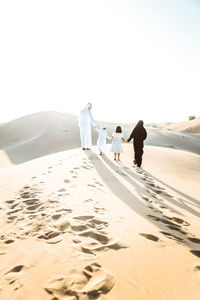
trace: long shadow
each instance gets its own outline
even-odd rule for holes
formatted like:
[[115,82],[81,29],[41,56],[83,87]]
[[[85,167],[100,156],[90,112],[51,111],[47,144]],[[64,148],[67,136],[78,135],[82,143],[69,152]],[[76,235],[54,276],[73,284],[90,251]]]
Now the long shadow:
[[[139,187],[138,180],[138,179],[141,180],[141,176],[137,175],[132,171],[126,167],[120,162],[120,166],[122,165],[124,174],[121,170],[119,172],[119,166],[116,165],[110,160],[106,157],[104,157],[104,161],[105,161],[107,165],[120,175],[127,181],[132,185],[138,184]],[[149,186],[146,186],[146,190],[139,188],[141,189],[136,189],[136,191],[140,197],[141,198],[150,196],[148,195],[150,194],[145,194],[145,191],[148,192],[151,190]],[[182,215],[179,211],[170,206],[170,204],[169,204],[165,206],[167,209],[172,210],[177,213],[177,214]],[[158,199],[154,197],[154,201],[158,203],[156,204],[161,204],[159,200],[160,199]],[[131,178],[130,176],[131,174]]]
[[[127,188],[114,174],[117,170],[117,166],[111,162],[108,158],[99,159],[99,157],[92,151],[88,152],[85,152],[88,158],[95,168],[97,172],[104,182],[110,189],[115,196],[116,196],[134,211],[142,217],[146,219],[148,218],[148,221],[155,225],[160,229],[160,233],[166,237],[172,239],[181,244],[188,247],[193,254],[200,257],[200,252],[197,248],[200,243],[200,239],[196,239],[191,233],[185,232],[181,226],[174,223],[172,219],[164,215],[162,211],[156,211],[156,215],[152,215],[152,209],[148,207],[139,199],[139,195],[143,193],[143,189],[140,185],[137,176],[132,174],[134,180],[128,179],[122,172],[120,175],[120,167],[117,173],[127,180],[131,184],[138,195],[138,197]],[[109,168],[110,166],[114,171],[113,173]],[[188,223],[183,220],[179,219],[185,223]]]
[[[170,195],[166,196],[163,193],[162,198],[165,199],[168,203],[172,203],[178,207],[185,210],[198,217],[200,217],[200,213],[186,204],[188,201],[192,206],[199,207],[200,209],[200,201],[178,190],[162,181],[148,172],[146,171],[142,171],[141,169],[140,174],[147,175],[152,179],[153,179],[160,183],[164,186],[168,188],[176,193],[181,197],[183,197],[186,199],[180,199],[176,200],[175,198]],[[128,175],[133,177],[134,178],[133,172],[124,166],[123,169]],[[176,211],[179,213],[181,212]],[[154,191],[154,189],[151,190]]]
[[[93,151],[89,151],[91,152],[85,152],[87,155],[91,163],[93,164],[97,171],[100,176],[105,183],[111,190],[114,195],[115,195],[136,212],[142,216],[146,214],[150,213],[150,209],[149,209],[138,199],[136,202],[136,196],[120,182],[120,181],[98,157]],[[138,184],[134,180],[134,186],[135,190],[140,188]],[[107,158],[104,158],[104,162],[105,160]],[[95,159],[95,164],[94,162]]]

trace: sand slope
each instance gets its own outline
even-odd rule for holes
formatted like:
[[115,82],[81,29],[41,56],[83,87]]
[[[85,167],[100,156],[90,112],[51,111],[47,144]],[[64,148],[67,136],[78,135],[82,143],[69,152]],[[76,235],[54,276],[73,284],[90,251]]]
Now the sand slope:
[[171,130],[181,132],[187,133],[200,134],[200,117],[199,117],[195,119],[190,121],[175,123],[168,124],[164,124],[160,127],[163,127],[169,130]]
[[199,218],[200,214],[200,190],[199,185],[200,163],[199,155],[174,149],[146,146],[145,151],[143,169],[131,168],[132,154],[132,145],[125,145],[121,163],[114,162],[111,154],[104,158],[99,157],[95,149],[88,153],[77,149],[51,155],[0,171],[0,192],[1,196],[0,211],[0,226],[1,230],[0,245],[1,264],[0,269],[0,299],[24,300],[31,299],[63,299],[73,300],[100,299],[121,300],[172,299],[195,300],[199,299],[200,267],[199,259],[200,254]]
[[78,147],[80,146],[78,124],[77,117],[69,114],[64,114],[52,112],[42,112],[31,115],[0,125],[0,144],[1,148],[7,155],[11,163],[18,164],[42,156],[61,151]]
[[[66,114],[48,112],[31,115],[0,126],[0,137],[1,143],[0,162],[2,167],[9,167],[0,169],[0,283],[0,299],[9,300],[89,300],[93,299],[126,300],[158,300],[198,300],[200,289],[200,241],[199,228],[200,206],[200,162],[199,135],[197,135],[157,128],[149,128],[144,153],[143,168],[132,167],[133,155],[133,145],[123,145],[124,151],[121,156],[121,162],[113,162],[113,154],[109,152],[109,144],[106,158],[99,156],[95,147],[90,151],[82,151],[79,147],[79,131],[77,125],[77,117]],[[123,124],[125,138],[129,137],[133,124]],[[116,124],[108,124],[108,131],[110,135]],[[93,142],[97,138],[97,134],[93,132]]]
[[[78,117],[76,116],[64,113],[48,112],[40,112],[0,125],[0,167],[6,167],[15,164],[19,164],[39,157],[58,152],[79,147],[80,147],[80,139],[78,123]],[[169,130],[147,127],[148,139],[144,142],[148,145],[180,149],[200,154],[200,149],[199,145],[200,141],[200,135],[193,135],[182,133],[169,131]],[[128,138],[135,124],[120,124],[123,129],[124,137]],[[113,123],[107,123],[109,136],[111,136],[117,124]],[[96,131],[92,129],[93,144],[95,145],[98,137]],[[102,122],[97,122],[98,124]]]

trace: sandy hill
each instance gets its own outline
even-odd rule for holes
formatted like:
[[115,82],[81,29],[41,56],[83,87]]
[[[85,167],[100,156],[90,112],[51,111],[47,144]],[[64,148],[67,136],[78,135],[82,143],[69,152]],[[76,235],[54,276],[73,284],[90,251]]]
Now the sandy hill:
[[[148,128],[148,138],[146,142],[142,168],[132,167],[133,151],[132,143],[123,145],[124,151],[121,156],[121,162],[115,162],[107,145],[107,156],[100,157],[95,146],[90,152],[81,150],[76,116],[50,112],[31,115],[0,125],[0,139],[1,143],[0,164],[11,167],[0,169],[0,283],[0,299],[9,300],[87,300],[95,299],[102,300],[170,300],[198,300],[200,289],[200,228],[199,224],[200,210],[200,164],[199,135],[177,132],[160,128]],[[123,124],[125,138],[129,137],[133,124]],[[113,131],[115,125],[110,123],[107,128],[110,135]],[[96,142],[97,134],[93,130],[93,141]]]
[[80,146],[78,126],[77,125],[77,117],[72,115],[52,112],[42,112],[26,116],[16,120],[0,125],[0,147],[7,155],[12,164],[16,164],[24,162],[38,157],[57,152],[78,147]]
[[171,130],[184,133],[196,134],[200,134],[200,117],[199,117],[195,119],[190,121],[176,123],[164,124],[161,126],[169,130]]
[[[17,164],[50,154],[79,147],[80,147],[80,137],[78,123],[78,117],[74,115],[66,113],[50,112],[40,112],[17,119],[4,124],[0,124],[0,147],[1,149],[0,162],[4,162],[5,166],[11,164]],[[116,124],[110,122],[108,132],[112,134]],[[95,144],[97,140],[97,134],[95,130],[92,130],[92,136]],[[7,155],[7,163],[4,161]],[[102,123],[97,121],[97,124]],[[127,124],[126,127],[130,127]]]
[[[12,164],[19,164],[46,155],[80,147],[80,139],[77,116],[65,113],[49,112],[42,112],[26,116],[10,122],[0,125],[0,167],[10,166]],[[200,139],[199,135],[195,136],[189,135],[183,133],[173,132],[164,129],[148,127],[148,138],[146,141],[146,145],[150,145],[180,149],[193,152],[200,154],[199,143]],[[119,124],[122,125],[125,138],[128,138],[133,128],[134,124]],[[110,134],[111,136],[117,124],[113,123],[107,123],[109,136]],[[92,129],[93,140],[94,146],[97,141],[97,133]]]
[[130,299],[143,300],[170,300],[199,300],[200,269],[199,264],[200,251],[199,247],[200,243],[199,227],[200,207],[199,199],[200,193],[199,181],[200,165],[199,155],[193,153],[161,147],[146,146],[143,167],[139,169],[132,167],[132,145],[124,145],[124,152],[121,157],[122,163],[114,162],[111,152],[104,158],[100,157],[95,150],[86,152],[76,149],[45,156],[13,167],[0,170],[0,226],[1,230],[0,241],[0,299],[25,300],[89,300],[93,299],[106,300],[125,300]]

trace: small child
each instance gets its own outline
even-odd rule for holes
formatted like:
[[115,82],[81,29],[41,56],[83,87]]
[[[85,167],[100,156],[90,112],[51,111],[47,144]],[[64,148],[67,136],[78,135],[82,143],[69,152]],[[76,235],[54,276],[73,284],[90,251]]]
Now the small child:
[[97,142],[98,150],[100,154],[100,155],[104,156],[106,151],[106,139],[111,139],[108,135],[106,129],[107,128],[106,124],[101,124],[100,126],[100,130],[99,128],[96,128],[96,130],[99,134],[98,140]]
[[120,161],[120,154],[123,150],[122,149],[122,141],[126,142],[127,144],[127,141],[123,138],[122,129],[120,126],[117,126],[116,129],[111,138],[112,145],[111,150],[111,152],[114,152],[114,160],[116,160],[116,154],[118,157],[118,161]]

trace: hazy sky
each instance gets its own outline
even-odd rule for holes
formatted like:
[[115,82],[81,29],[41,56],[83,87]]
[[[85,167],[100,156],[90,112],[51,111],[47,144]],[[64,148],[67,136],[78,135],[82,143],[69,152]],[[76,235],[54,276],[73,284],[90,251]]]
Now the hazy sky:
[[146,122],[173,121],[187,120],[190,114],[200,116],[200,0],[56,0],[31,0],[17,1],[5,0],[0,2],[0,99],[1,103],[0,122],[13,119],[33,112],[49,110],[78,113],[81,108],[90,100],[93,104],[93,114],[95,118],[107,121],[127,121],[134,122],[141,118]]

